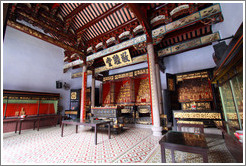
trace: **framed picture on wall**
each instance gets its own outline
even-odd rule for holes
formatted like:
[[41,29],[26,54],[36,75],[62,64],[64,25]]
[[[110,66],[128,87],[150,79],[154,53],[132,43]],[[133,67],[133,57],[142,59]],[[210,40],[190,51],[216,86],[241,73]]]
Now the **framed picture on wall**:
[[175,89],[175,81],[176,83],[175,79],[175,75],[174,75],[167,73],[166,73],[167,87],[168,90],[171,91],[175,91],[176,87]]

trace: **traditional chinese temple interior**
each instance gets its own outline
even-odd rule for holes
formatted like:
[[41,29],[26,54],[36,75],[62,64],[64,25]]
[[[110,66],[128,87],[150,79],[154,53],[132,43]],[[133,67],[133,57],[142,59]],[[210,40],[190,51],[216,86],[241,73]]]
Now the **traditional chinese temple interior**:
[[243,74],[244,64],[243,58],[244,2],[202,3],[190,3],[185,1],[181,3],[151,2],[134,3],[130,1],[109,2],[61,3],[32,1],[32,3],[20,3],[2,3],[3,14],[2,39],[2,105],[2,141],[1,160],[3,164],[89,164],[123,164],[146,163],[150,164],[181,163],[238,163],[245,164],[244,155],[244,127]]

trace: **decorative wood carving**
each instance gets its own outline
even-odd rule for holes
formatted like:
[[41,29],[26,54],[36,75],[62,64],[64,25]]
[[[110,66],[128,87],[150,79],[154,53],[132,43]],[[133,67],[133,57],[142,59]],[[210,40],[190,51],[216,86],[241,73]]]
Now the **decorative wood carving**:
[[141,10],[140,6],[134,3],[129,3],[127,4],[130,9],[135,15],[139,21],[140,23],[144,28],[144,30],[147,36],[146,35],[147,39],[147,42],[152,42],[151,27],[147,19],[147,13],[145,13],[143,12],[147,10],[141,11]]
[[[187,26],[188,25],[198,22],[205,17],[216,15],[221,15],[221,11],[220,6],[219,4],[216,4],[212,6],[190,15],[178,20],[166,25],[164,25],[156,29],[152,30],[152,38],[155,40],[153,41],[158,43],[163,37],[166,33],[169,33],[178,30]],[[87,56],[87,61],[101,57],[106,55],[120,50],[137,44],[143,42],[145,42],[147,38],[145,34],[140,36],[139,36],[119,44],[103,50],[104,51],[100,51],[89,56]],[[219,20],[222,21],[224,20]]]
[[27,18],[28,22],[36,26],[38,26],[44,29],[44,28],[48,30],[46,31],[50,31],[53,32],[58,35],[64,38],[61,39],[66,40],[69,42],[72,42],[72,44],[76,44],[74,43],[76,42],[67,35],[60,31],[59,31],[56,29],[46,24],[47,23],[39,22],[41,21],[37,19],[31,16],[30,16],[23,12],[19,12],[18,14],[26,18]]
[[92,43],[96,40],[101,40],[102,37],[103,39],[103,37],[108,35],[113,36],[116,38],[117,41],[118,37],[116,37],[118,33],[117,31],[124,28],[125,26],[129,25],[134,24],[138,21],[137,18],[133,18],[133,19],[125,23],[118,26],[107,32],[105,32],[105,33],[98,36],[91,40],[87,41],[88,45],[89,46],[94,45],[96,45]]
[[28,27],[19,23],[12,21],[9,20],[7,23],[10,27],[17,29],[28,34],[38,38],[46,41],[50,43],[58,46],[65,49],[65,50],[69,50],[77,53],[83,56],[84,56],[84,53],[80,51],[79,51],[76,49],[63,43],[52,38],[39,32]]
[[202,45],[208,44],[212,42],[220,39],[220,35],[219,32],[218,32],[205,36],[198,38],[182,43],[177,44],[173,46],[165,48],[159,51],[158,52],[158,56],[166,56],[175,53],[183,51],[189,49],[201,46]]

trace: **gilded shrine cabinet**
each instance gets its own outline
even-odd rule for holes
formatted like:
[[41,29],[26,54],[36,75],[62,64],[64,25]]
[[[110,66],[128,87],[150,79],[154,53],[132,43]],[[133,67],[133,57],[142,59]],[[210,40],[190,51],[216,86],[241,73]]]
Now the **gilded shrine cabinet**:
[[123,118],[124,124],[148,124],[146,125],[152,124],[152,119],[150,103],[150,93],[149,84],[148,69],[142,69],[133,71],[109,76],[103,78],[102,91],[102,106],[118,106],[121,112],[120,113]]
[[221,100],[223,112],[223,117],[224,121],[219,127],[224,132],[226,145],[228,149],[238,162],[243,162],[243,140],[242,136],[243,126],[243,113],[244,115],[243,106],[243,93],[244,95],[243,88],[243,44],[243,26],[242,23],[234,36],[225,52],[220,60],[217,64],[217,68],[215,69],[214,74],[213,83],[219,87],[219,89]]
[[174,75],[168,74],[167,77],[167,83],[170,97],[171,107],[170,105],[172,111],[173,125],[175,129],[179,123],[195,124],[202,124],[206,127],[215,127],[215,124],[221,121],[221,112],[218,108],[217,104],[218,99],[215,94],[216,90],[211,83],[212,69],[205,69],[207,70],[195,71],[186,73],[182,73]]

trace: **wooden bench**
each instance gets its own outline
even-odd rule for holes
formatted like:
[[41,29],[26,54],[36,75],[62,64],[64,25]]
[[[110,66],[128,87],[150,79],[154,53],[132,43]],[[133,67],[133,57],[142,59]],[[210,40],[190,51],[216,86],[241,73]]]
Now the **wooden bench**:
[[19,120],[19,118],[13,118],[9,119],[3,119],[3,123],[8,123],[15,122],[16,124],[15,129],[15,133],[17,133],[18,124]]
[[55,126],[56,126],[58,120],[60,116],[61,115],[57,115],[53,114],[55,115],[46,115],[32,116],[28,116],[24,118],[17,117],[15,118],[9,118],[3,119],[3,123],[7,123],[14,122],[16,123],[15,128],[15,133],[17,133],[18,124],[19,122],[19,134],[21,134],[22,127],[22,123],[24,122],[28,122],[29,121],[33,122],[33,130],[35,130],[36,126],[37,123],[37,131],[39,131],[40,123],[41,120],[44,120],[51,119],[50,124],[50,125]]

